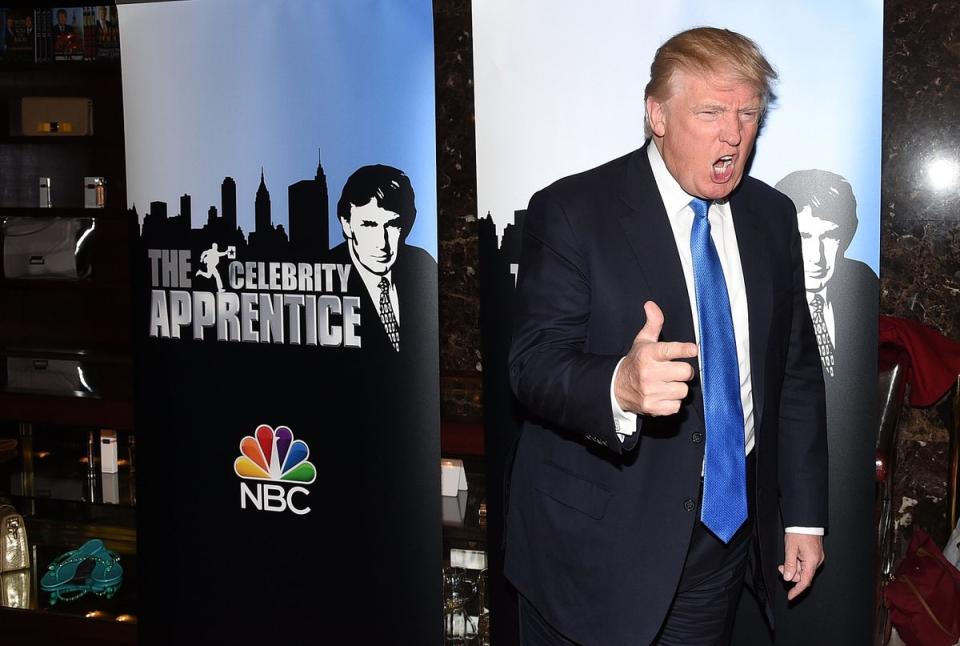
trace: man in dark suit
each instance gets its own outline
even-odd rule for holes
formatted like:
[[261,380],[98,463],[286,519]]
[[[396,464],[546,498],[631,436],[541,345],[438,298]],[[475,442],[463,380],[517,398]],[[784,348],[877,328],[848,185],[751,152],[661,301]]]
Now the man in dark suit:
[[97,28],[99,34],[106,34],[110,32],[114,26],[113,22],[110,18],[110,7],[103,5],[98,7]]
[[[508,499],[505,572],[520,592],[521,638],[525,644],[720,644],[728,642],[733,613],[745,579],[765,601],[768,619],[778,571],[791,586],[790,600],[808,588],[823,559],[822,536],[827,521],[826,456],[823,380],[804,289],[801,245],[793,206],[785,196],[744,174],[776,74],[751,40],[727,30],[697,28],[674,36],[656,52],[646,93],[648,142],[643,148],[589,171],[563,179],[533,195],[525,219],[510,363],[511,386],[528,414],[515,453]],[[785,554],[775,550],[784,526]]]
[[337,213],[346,241],[331,250],[332,262],[353,265],[348,280],[348,292],[361,296],[361,345],[365,354],[390,357],[419,356],[424,340],[435,338],[437,324],[435,320],[437,271],[436,261],[425,251],[405,243],[416,218],[415,195],[409,178],[399,169],[383,165],[362,166],[347,179],[337,206]]
[[5,23],[4,44],[4,50],[9,50],[15,41],[16,37],[15,32],[15,19],[11,16],[7,16]]
[[67,22],[68,18],[66,9],[58,9],[56,16],[56,22],[54,25],[54,35],[59,35],[74,34],[74,27]]

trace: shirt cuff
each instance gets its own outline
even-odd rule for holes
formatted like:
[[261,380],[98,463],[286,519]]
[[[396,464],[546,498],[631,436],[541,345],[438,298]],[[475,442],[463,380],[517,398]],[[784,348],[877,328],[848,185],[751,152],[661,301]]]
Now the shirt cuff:
[[820,527],[803,527],[793,526],[785,528],[785,533],[793,533],[802,534],[824,536],[824,528]]
[[622,357],[617,364],[613,374],[610,386],[610,398],[615,430],[620,441],[623,442],[626,437],[632,435],[636,430],[637,414],[622,410],[615,396],[614,386],[619,368],[621,364],[626,357]]

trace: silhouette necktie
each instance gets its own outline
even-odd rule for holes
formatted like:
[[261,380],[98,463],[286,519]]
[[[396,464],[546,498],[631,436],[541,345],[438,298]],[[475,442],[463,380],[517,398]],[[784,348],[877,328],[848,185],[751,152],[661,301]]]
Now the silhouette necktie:
[[825,372],[831,377],[834,377],[835,366],[834,345],[829,334],[824,315],[824,310],[825,302],[820,294],[816,294],[811,302],[812,314],[812,320],[814,327],[820,355]]
[[703,395],[706,438],[703,493],[701,520],[723,542],[728,542],[747,518],[744,424],[740,395],[740,382],[734,330],[727,288],[719,258],[711,237],[708,216],[710,202],[694,198],[690,203],[694,216],[691,237],[691,248],[700,336],[701,380]]
[[395,351],[399,351],[399,326],[391,303],[389,291],[389,282],[384,275],[378,284],[380,291],[380,304],[379,302],[380,317],[388,337]]

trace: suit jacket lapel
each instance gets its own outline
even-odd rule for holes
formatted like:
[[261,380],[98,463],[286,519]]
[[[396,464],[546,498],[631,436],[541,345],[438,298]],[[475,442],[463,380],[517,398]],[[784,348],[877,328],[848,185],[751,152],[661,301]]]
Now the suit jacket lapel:
[[[651,169],[645,145],[629,158],[621,197],[630,209],[620,211],[619,218],[627,240],[634,253],[636,265],[628,270],[626,275],[635,277],[626,280],[642,280],[653,300],[664,313],[664,327],[660,340],[696,342],[689,296],[673,232]],[[694,407],[702,422],[704,417],[699,375],[690,385]]]
[[750,360],[751,378],[754,406],[754,429],[759,428],[763,413],[764,397],[764,369],[769,337],[769,323],[771,315],[772,301],[768,248],[760,224],[761,214],[755,211],[740,189],[731,196],[731,206],[747,296],[750,348]]

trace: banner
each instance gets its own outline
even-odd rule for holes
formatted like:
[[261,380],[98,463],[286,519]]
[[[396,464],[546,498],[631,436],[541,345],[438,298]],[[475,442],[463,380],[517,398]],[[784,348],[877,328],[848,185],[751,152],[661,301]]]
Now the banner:
[[435,136],[432,10],[431,2],[206,0],[121,6],[128,201],[141,226],[138,292],[138,492],[142,643],[321,643],[335,635],[345,641],[433,643],[441,634],[441,560]]
[[[748,1],[732,7],[691,0],[665,6],[619,0],[587,9],[579,2],[510,3],[496,0],[473,6],[478,202],[481,224],[487,447],[496,447],[487,478],[497,484],[509,470],[509,450],[519,430],[509,399],[505,353],[509,343],[510,294],[515,279],[524,210],[532,193],[560,178],[593,167],[638,148],[644,143],[644,89],[655,50],[672,34],[705,24],[735,30],[755,40],[779,73],[778,98],[765,115],[750,174],[787,194],[796,204],[802,237],[808,300],[818,336],[828,398],[830,523],[825,542],[826,561],[809,595],[787,608],[784,592],[778,590],[776,644],[800,644],[815,639],[828,644],[866,643],[870,640],[873,605],[873,455],[876,431],[876,355],[877,277],[879,258],[882,3],[877,1],[793,3],[771,12],[767,3]],[[772,643],[754,599],[744,594],[733,643]],[[512,611],[505,594],[501,615],[509,623]],[[490,545],[500,545],[500,537],[491,535]],[[813,39],[830,47],[811,47]]]

